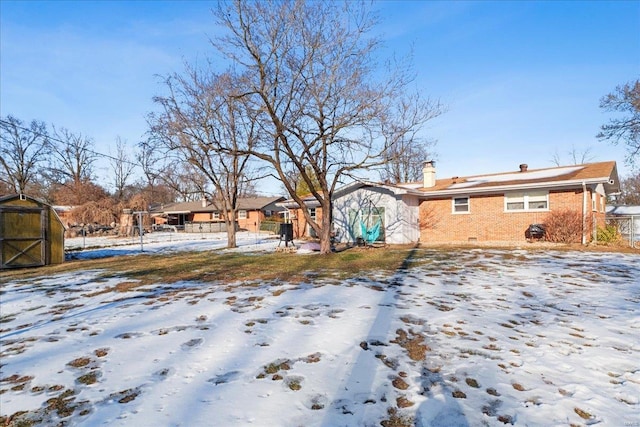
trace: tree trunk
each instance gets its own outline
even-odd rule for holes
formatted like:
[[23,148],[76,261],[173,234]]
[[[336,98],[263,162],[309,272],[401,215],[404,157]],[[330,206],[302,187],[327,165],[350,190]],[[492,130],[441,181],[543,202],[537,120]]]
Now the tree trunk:
[[331,224],[332,220],[331,209],[331,202],[325,198],[325,200],[322,204],[322,208],[321,229],[318,235],[320,239],[320,254],[327,254],[331,253]]
[[227,248],[237,248],[236,233],[235,223],[236,221],[236,213],[231,209],[228,213],[228,218],[225,219],[227,231]]

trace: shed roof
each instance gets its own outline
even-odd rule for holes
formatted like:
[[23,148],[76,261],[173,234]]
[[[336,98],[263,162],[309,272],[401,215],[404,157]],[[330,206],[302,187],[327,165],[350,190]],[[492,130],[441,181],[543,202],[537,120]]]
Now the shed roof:
[[66,227],[56,211],[52,206],[45,202],[37,198],[33,197],[23,194],[11,194],[0,197],[0,205],[11,206],[24,206],[24,202],[30,202],[39,205],[39,206],[49,208],[53,215],[55,220],[61,224],[66,231]]

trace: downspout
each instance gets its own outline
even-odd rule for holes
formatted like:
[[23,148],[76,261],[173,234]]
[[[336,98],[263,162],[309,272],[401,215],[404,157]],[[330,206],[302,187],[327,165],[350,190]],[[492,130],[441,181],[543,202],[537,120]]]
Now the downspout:
[[582,244],[586,246],[586,223],[587,205],[587,201],[586,184],[583,180],[582,184],[583,194],[583,199],[582,220]]

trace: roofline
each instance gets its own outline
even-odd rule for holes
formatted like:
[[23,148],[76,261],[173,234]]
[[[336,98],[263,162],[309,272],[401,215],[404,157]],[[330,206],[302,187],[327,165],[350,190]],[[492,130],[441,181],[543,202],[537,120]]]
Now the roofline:
[[485,186],[477,188],[470,187],[455,189],[446,189],[434,191],[423,191],[419,193],[423,197],[433,197],[450,195],[471,194],[482,194],[509,191],[514,191],[526,189],[545,188],[579,187],[583,184],[604,184],[609,183],[609,177],[607,177],[572,180],[552,182],[544,182],[520,184],[503,185],[487,187]]

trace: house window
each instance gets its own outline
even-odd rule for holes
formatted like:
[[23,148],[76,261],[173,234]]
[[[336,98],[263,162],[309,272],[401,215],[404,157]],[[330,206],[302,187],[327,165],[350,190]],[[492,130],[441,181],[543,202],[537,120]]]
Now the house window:
[[469,197],[457,197],[452,199],[452,211],[454,214],[457,213],[470,213]]
[[239,210],[238,213],[238,219],[247,219],[247,211],[245,210]]
[[213,212],[212,215],[212,219],[215,220],[219,220],[220,218],[220,213],[218,212]]
[[312,220],[315,222],[316,220],[316,208],[309,208],[308,210]]
[[528,192],[524,193],[513,193],[505,195],[505,211],[524,211],[547,210],[549,205],[548,198],[548,192]]
[[598,194],[594,192],[593,194],[592,192],[592,211],[597,212],[597,198]]

